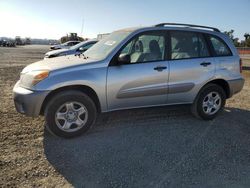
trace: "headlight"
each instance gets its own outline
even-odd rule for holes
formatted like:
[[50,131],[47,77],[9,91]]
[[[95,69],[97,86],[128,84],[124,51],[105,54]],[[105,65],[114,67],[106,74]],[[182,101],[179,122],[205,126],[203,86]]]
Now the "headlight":
[[41,71],[33,71],[32,70],[31,75],[33,75],[33,79],[32,84],[35,85],[39,82],[43,80],[49,76],[49,71],[47,70],[43,70]]
[[43,80],[49,76],[49,70],[37,70],[35,71],[31,71],[26,73],[22,73],[20,79],[20,84],[24,86],[24,87],[28,87],[29,88],[35,85],[39,82]]

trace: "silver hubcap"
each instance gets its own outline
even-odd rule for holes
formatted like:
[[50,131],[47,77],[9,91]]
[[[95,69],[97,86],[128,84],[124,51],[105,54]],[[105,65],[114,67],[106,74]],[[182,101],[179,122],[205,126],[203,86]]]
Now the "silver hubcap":
[[85,106],[82,104],[78,102],[67,102],[60,106],[55,115],[55,121],[57,126],[62,130],[68,132],[73,132],[78,130],[83,127],[86,123],[88,118],[88,112]]
[[220,108],[221,106],[221,98],[218,92],[211,92],[204,98],[203,102],[202,107],[205,114],[211,115],[215,114]]

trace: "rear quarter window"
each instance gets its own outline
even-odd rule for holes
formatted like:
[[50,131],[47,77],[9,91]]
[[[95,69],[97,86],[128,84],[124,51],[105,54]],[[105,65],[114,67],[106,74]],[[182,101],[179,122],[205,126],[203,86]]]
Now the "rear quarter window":
[[212,36],[210,34],[209,39],[211,43],[211,45],[215,54],[215,56],[231,56],[232,54],[231,50],[229,48],[225,42],[223,40],[218,37]]

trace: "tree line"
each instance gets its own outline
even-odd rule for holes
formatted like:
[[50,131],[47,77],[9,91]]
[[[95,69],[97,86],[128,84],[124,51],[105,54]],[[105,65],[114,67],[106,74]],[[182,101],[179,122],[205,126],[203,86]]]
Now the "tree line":
[[235,37],[234,36],[234,30],[229,30],[231,31],[225,31],[224,33],[228,35],[231,39],[236,47],[250,47],[250,35],[249,33],[245,33],[244,36],[245,40],[243,40],[239,41],[239,38]]

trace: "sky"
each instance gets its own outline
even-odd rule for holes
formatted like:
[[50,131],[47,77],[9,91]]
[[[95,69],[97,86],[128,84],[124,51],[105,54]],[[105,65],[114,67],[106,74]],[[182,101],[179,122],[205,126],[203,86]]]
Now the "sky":
[[187,23],[211,26],[216,27],[223,31],[233,29],[235,30],[235,36],[244,40],[244,33],[250,33],[250,0],[39,0],[0,0],[0,36],[10,37],[14,38],[16,36],[47,39],[58,39],[70,32],[75,32],[79,35],[85,38],[94,38],[100,33],[108,33],[120,29],[128,27],[147,26],[163,22],[168,22]]

